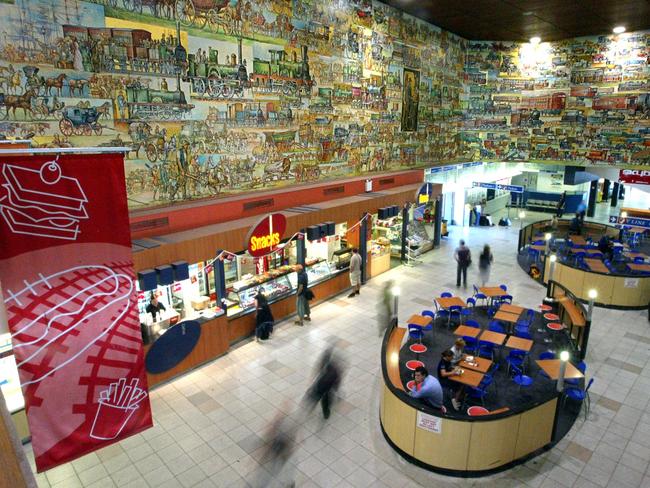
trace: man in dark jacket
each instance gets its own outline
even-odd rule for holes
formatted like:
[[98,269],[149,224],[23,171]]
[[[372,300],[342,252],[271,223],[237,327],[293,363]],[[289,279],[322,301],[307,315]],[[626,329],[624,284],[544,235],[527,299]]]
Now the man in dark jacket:
[[457,286],[461,286],[461,274],[462,276],[463,287],[467,287],[467,269],[471,263],[471,254],[470,249],[466,246],[464,240],[460,240],[460,245],[455,249],[454,257],[457,262]]
[[320,401],[325,420],[330,417],[330,405],[332,397],[338,389],[341,379],[341,368],[339,363],[334,357],[334,347],[332,346],[323,353],[320,362],[317,377],[306,396],[306,400],[311,403],[310,410]]

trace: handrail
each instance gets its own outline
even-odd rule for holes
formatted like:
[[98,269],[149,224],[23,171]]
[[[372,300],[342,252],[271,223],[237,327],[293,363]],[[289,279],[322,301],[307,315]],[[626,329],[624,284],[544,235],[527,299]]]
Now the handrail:
[[[551,227],[552,223],[552,219],[543,219],[530,223],[519,230],[517,251],[520,252],[532,241],[533,234],[533,229],[543,227],[539,225],[543,223],[546,224],[543,228],[547,229]],[[620,230],[618,227],[600,222],[589,221],[585,221],[584,224],[588,228],[601,228],[604,230],[608,228],[615,229],[618,233]],[[564,227],[570,225],[571,219],[557,219],[558,227]]]
[[[571,326],[569,330],[569,338],[574,348],[579,354],[580,360],[583,360],[586,356],[591,324],[591,314],[586,308],[582,300],[577,297],[565,286],[554,280],[549,280],[547,286],[547,300],[556,300],[561,304],[563,300],[557,300],[556,288],[560,288],[562,296],[566,298],[572,302],[572,306],[576,307],[583,319],[583,323],[576,322],[573,317],[570,317],[571,322]],[[578,329],[574,338],[573,334],[574,324]],[[567,314],[571,314],[567,308]]]

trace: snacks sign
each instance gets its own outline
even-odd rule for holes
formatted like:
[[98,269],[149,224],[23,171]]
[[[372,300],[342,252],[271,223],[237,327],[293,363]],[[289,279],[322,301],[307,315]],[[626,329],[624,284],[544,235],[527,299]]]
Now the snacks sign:
[[624,183],[635,184],[650,185],[650,170],[630,169],[624,169],[619,171],[619,181]]
[[26,409],[37,470],[41,472],[149,428],[152,423],[137,306],[122,154],[104,154],[92,156],[71,155],[58,158],[39,156],[6,158],[0,162],[0,279],[6,316]]
[[269,253],[275,249],[280,243],[286,229],[286,219],[284,215],[280,213],[274,213],[266,216],[262,219],[252,228],[248,234],[246,242],[246,246],[249,254],[254,257],[259,257]]

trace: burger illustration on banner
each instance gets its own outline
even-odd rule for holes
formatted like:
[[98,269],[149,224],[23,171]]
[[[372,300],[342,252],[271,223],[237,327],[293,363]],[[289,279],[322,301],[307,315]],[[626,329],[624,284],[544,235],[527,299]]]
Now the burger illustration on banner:
[[0,197],[0,213],[13,233],[69,240],[76,240],[80,231],[80,221],[89,218],[84,205],[89,201],[77,179],[62,175],[61,166],[55,161],[50,161],[43,164],[39,170],[8,164],[3,166],[2,173],[4,180],[2,184],[3,191]]

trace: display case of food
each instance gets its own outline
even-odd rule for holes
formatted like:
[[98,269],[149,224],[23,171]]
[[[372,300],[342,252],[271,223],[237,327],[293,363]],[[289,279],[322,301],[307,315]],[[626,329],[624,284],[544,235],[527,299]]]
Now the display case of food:
[[344,269],[349,267],[352,254],[352,248],[346,248],[338,250],[333,253],[332,264],[333,268],[337,270]]
[[407,246],[409,247],[410,251],[409,251],[412,256],[417,256],[433,248],[433,241],[429,236],[424,225],[421,221],[416,220],[409,223],[408,228]]
[[[232,287],[228,292],[228,296],[226,302],[228,309],[227,313],[229,317],[252,310],[254,306],[255,297],[261,290],[265,295],[269,302],[273,302],[292,294],[294,289],[290,281],[288,273],[295,275],[290,266],[289,266],[276,269],[262,275],[253,276],[249,275],[234,283]],[[276,275],[274,278],[270,275]],[[282,272],[286,273],[278,275]]]
[[389,270],[391,266],[391,243],[386,237],[379,237],[369,243],[371,264],[370,269],[370,276],[373,277]]

